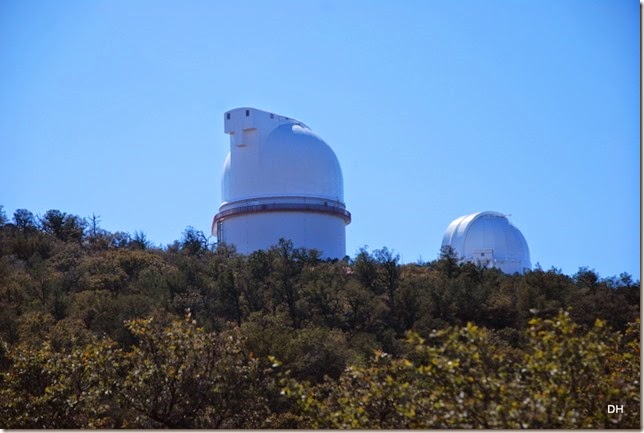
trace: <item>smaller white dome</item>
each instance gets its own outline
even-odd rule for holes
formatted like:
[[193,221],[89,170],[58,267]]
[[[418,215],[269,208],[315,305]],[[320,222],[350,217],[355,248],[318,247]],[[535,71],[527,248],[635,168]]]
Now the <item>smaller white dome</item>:
[[506,216],[498,212],[486,211],[463,216],[456,219],[448,227],[443,237],[442,246],[451,246],[459,258],[466,261],[476,262],[501,269],[504,273],[523,273],[531,268],[530,255],[527,243],[521,232],[510,222]]

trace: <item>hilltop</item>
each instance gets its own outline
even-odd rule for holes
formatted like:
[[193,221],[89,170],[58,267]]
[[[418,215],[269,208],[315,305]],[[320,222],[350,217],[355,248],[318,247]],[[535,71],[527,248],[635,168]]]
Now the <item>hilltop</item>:
[[[226,245],[211,243],[204,234],[189,227],[178,240],[165,247],[153,247],[143,233],[108,232],[100,228],[97,218],[86,219],[53,209],[38,218],[27,210],[17,210],[11,220],[0,213],[0,416],[4,428],[160,427],[181,428],[354,427],[358,428],[523,427],[609,427],[634,428],[639,426],[639,349],[640,283],[627,274],[606,278],[585,267],[570,277],[555,269],[537,269],[515,276],[460,261],[447,249],[434,261],[402,265],[395,252],[385,247],[340,260],[323,260],[315,250],[296,249],[288,240],[245,257]],[[629,406],[624,415],[607,415],[605,405],[617,403]]]

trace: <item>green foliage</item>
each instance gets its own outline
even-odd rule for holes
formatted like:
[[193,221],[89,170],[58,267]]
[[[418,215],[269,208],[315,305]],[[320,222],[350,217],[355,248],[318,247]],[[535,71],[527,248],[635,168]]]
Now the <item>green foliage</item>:
[[[639,372],[630,384],[622,384],[615,381],[611,360],[615,351],[623,351],[621,357],[633,355],[640,350],[634,345],[624,347],[621,341],[623,335],[612,333],[603,321],[597,320],[595,324],[588,332],[582,333],[577,325],[571,320],[566,312],[550,320],[531,319],[528,332],[529,344],[531,348],[526,363],[525,381],[531,410],[529,424],[536,427],[567,428],[578,426],[585,428],[634,427],[634,420],[639,420]],[[616,402],[625,405],[627,416],[608,414],[606,409],[608,405]]]
[[0,417],[3,421],[3,427],[36,429],[53,428],[112,427],[115,421],[112,415],[115,408],[111,398],[119,368],[120,350],[107,340],[68,352],[56,352],[47,341],[39,348],[19,345],[7,350],[10,367],[2,373],[0,381]]
[[63,212],[56,210],[48,210],[41,219],[41,227],[44,232],[50,234],[63,241],[71,241],[80,242],[84,235],[84,231],[87,224],[85,220],[73,215],[68,215]]
[[[639,426],[640,353],[639,346],[640,283],[626,274],[605,279],[586,267],[570,277],[553,268],[512,275],[459,261],[452,250],[444,248],[436,261],[402,265],[394,251],[361,249],[353,260],[322,260],[318,251],[296,248],[286,239],[269,249],[244,256],[225,244],[211,244],[204,234],[188,226],[180,240],[164,248],[154,247],[142,233],[111,233],[101,229],[95,215],[88,220],[52,209],[39,219],[26,209],[16,211],[10,223],[0,209],[0,426],[14,428],[297,428],[635,428]],[[624,413],[607,414],[608,404],[624,405]]]
[[201,254],[209,249],[209,244],[207,239],[203,232],[197,230],[190,226],[182,233],[182,238],[180,242],[182,251],[185,251],[190,254],[197,255]]
[[[302,428],[430,428],[639,428],[639,345],[636,339],[623,342],[624,335],[610,332],[600,320],[588,332],[581,332],[565,312],[552,319],[532,319],[527,334],[529,351],[517,352],[495,342],[490,332],[470,324],[462,328],[452,328],[434,332],[427,341],[412,333],[408,337],[408,343],[414,347],[409,358],[397,359],[378,351],[367,367],[349,367],[338,380],[315,385],[290,379],[285,381],[283,392],[299,404]],[[608,414],[608,404],[624,404],[625,414]],[[631,374],[626,382],[622,375],[627,372]]]
[[260,427],[267,414],[263,409],[263,394],[266,390],[262,385],[263,377],[258,360],[242,351],[238,332],[232,331],[219,335],[206,332],[188,315],[184,320],[174,320],[169,327],[159,328],[151,319],[130,321],[127,326],[140,342],[128,355],[128,362],[132,365],[123,383],[122,395],[126,405],[134,413],[124,427],[131,428],[205,428]]
[[280,398],[278,388],[268,369],[254,356],[242,350],[242,340],[238,329],[219,334],[207,333],[188,316],[183,320],[173,320],[165,327],[152,318],[130,321],[127,325],[138,341],[129,351],[124,351],[109,339],[102,339],[83,346],[69,346],[60,351],[54,351],[48,340],[37,348],[21,345],[10,348],[4,345],[5,366],[0,378],[0,418],[6,428],[82,428],[86,427],[165,428],[256,428],[279,425],[279,410],[269,411],[270,404],[278,408]]
[[349,361],[356,361],[360,359],[359,351],[352,348],[345,334],[339,330],[313,326],[295,329],[291,328],[289,316],[285,313],[277,316],[268,316],[256,314],[241,326],[241,331],[245,339],[245,349],[251,351],[262,359],[273,357],[280,360],[290,371],[291,375],[299,379],[320,382],[326,377],[338,378]]
[[16,227],[20,230],[24,232],[30,232],[34,231],[38,228],[37,224],[36,219],[33,214],[29,211],[25,209],[17,209],[14,213],[13,220]]

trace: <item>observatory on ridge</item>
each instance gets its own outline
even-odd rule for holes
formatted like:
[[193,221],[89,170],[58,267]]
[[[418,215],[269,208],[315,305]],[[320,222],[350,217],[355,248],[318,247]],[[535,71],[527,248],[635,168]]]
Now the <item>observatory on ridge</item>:
[[527,270],[531,269],[529,249],[526,240],[520,231],[508,220],[507,216],[497,212],[486,211],[460,217],[454,220],[448,227],[443,237],[442,246],[451,246],[458,257],[465,261],[480,263],[489,267],[495,267],[508,274],[519,273],[523,274]]
[[343,258],[345,254],[345,226],[351,222],[351,215],[345,208],[343,193],[343,177],[339,163],[332,149],[302,122],[283,116],[243,106],[224,113],[224,132],[230,135],[230,150],[224,164],[221,184],[222,190],[222,203],[213,220],[212,233],[218,240],[235,246],[238,252],[247,254],[276,245],[280,238],[291,240],[296,248],[302,247],[319,250],[326,258]]

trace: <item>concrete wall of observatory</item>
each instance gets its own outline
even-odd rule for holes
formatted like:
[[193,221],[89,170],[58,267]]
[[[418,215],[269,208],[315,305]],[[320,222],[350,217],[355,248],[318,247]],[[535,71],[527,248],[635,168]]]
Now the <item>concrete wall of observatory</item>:
[[257,250],[266,249],[270,246],[278,244],[280,238],[292,240],[295,247],[315,248],[321,252],[323,257],[342,259],[345,255],[345,224],[342,219],[334,216],[309,212],[267,212],[228,218],[223,225],[220,234],[221,240],[236,247],[237,251],[243,254],[249,254]]

